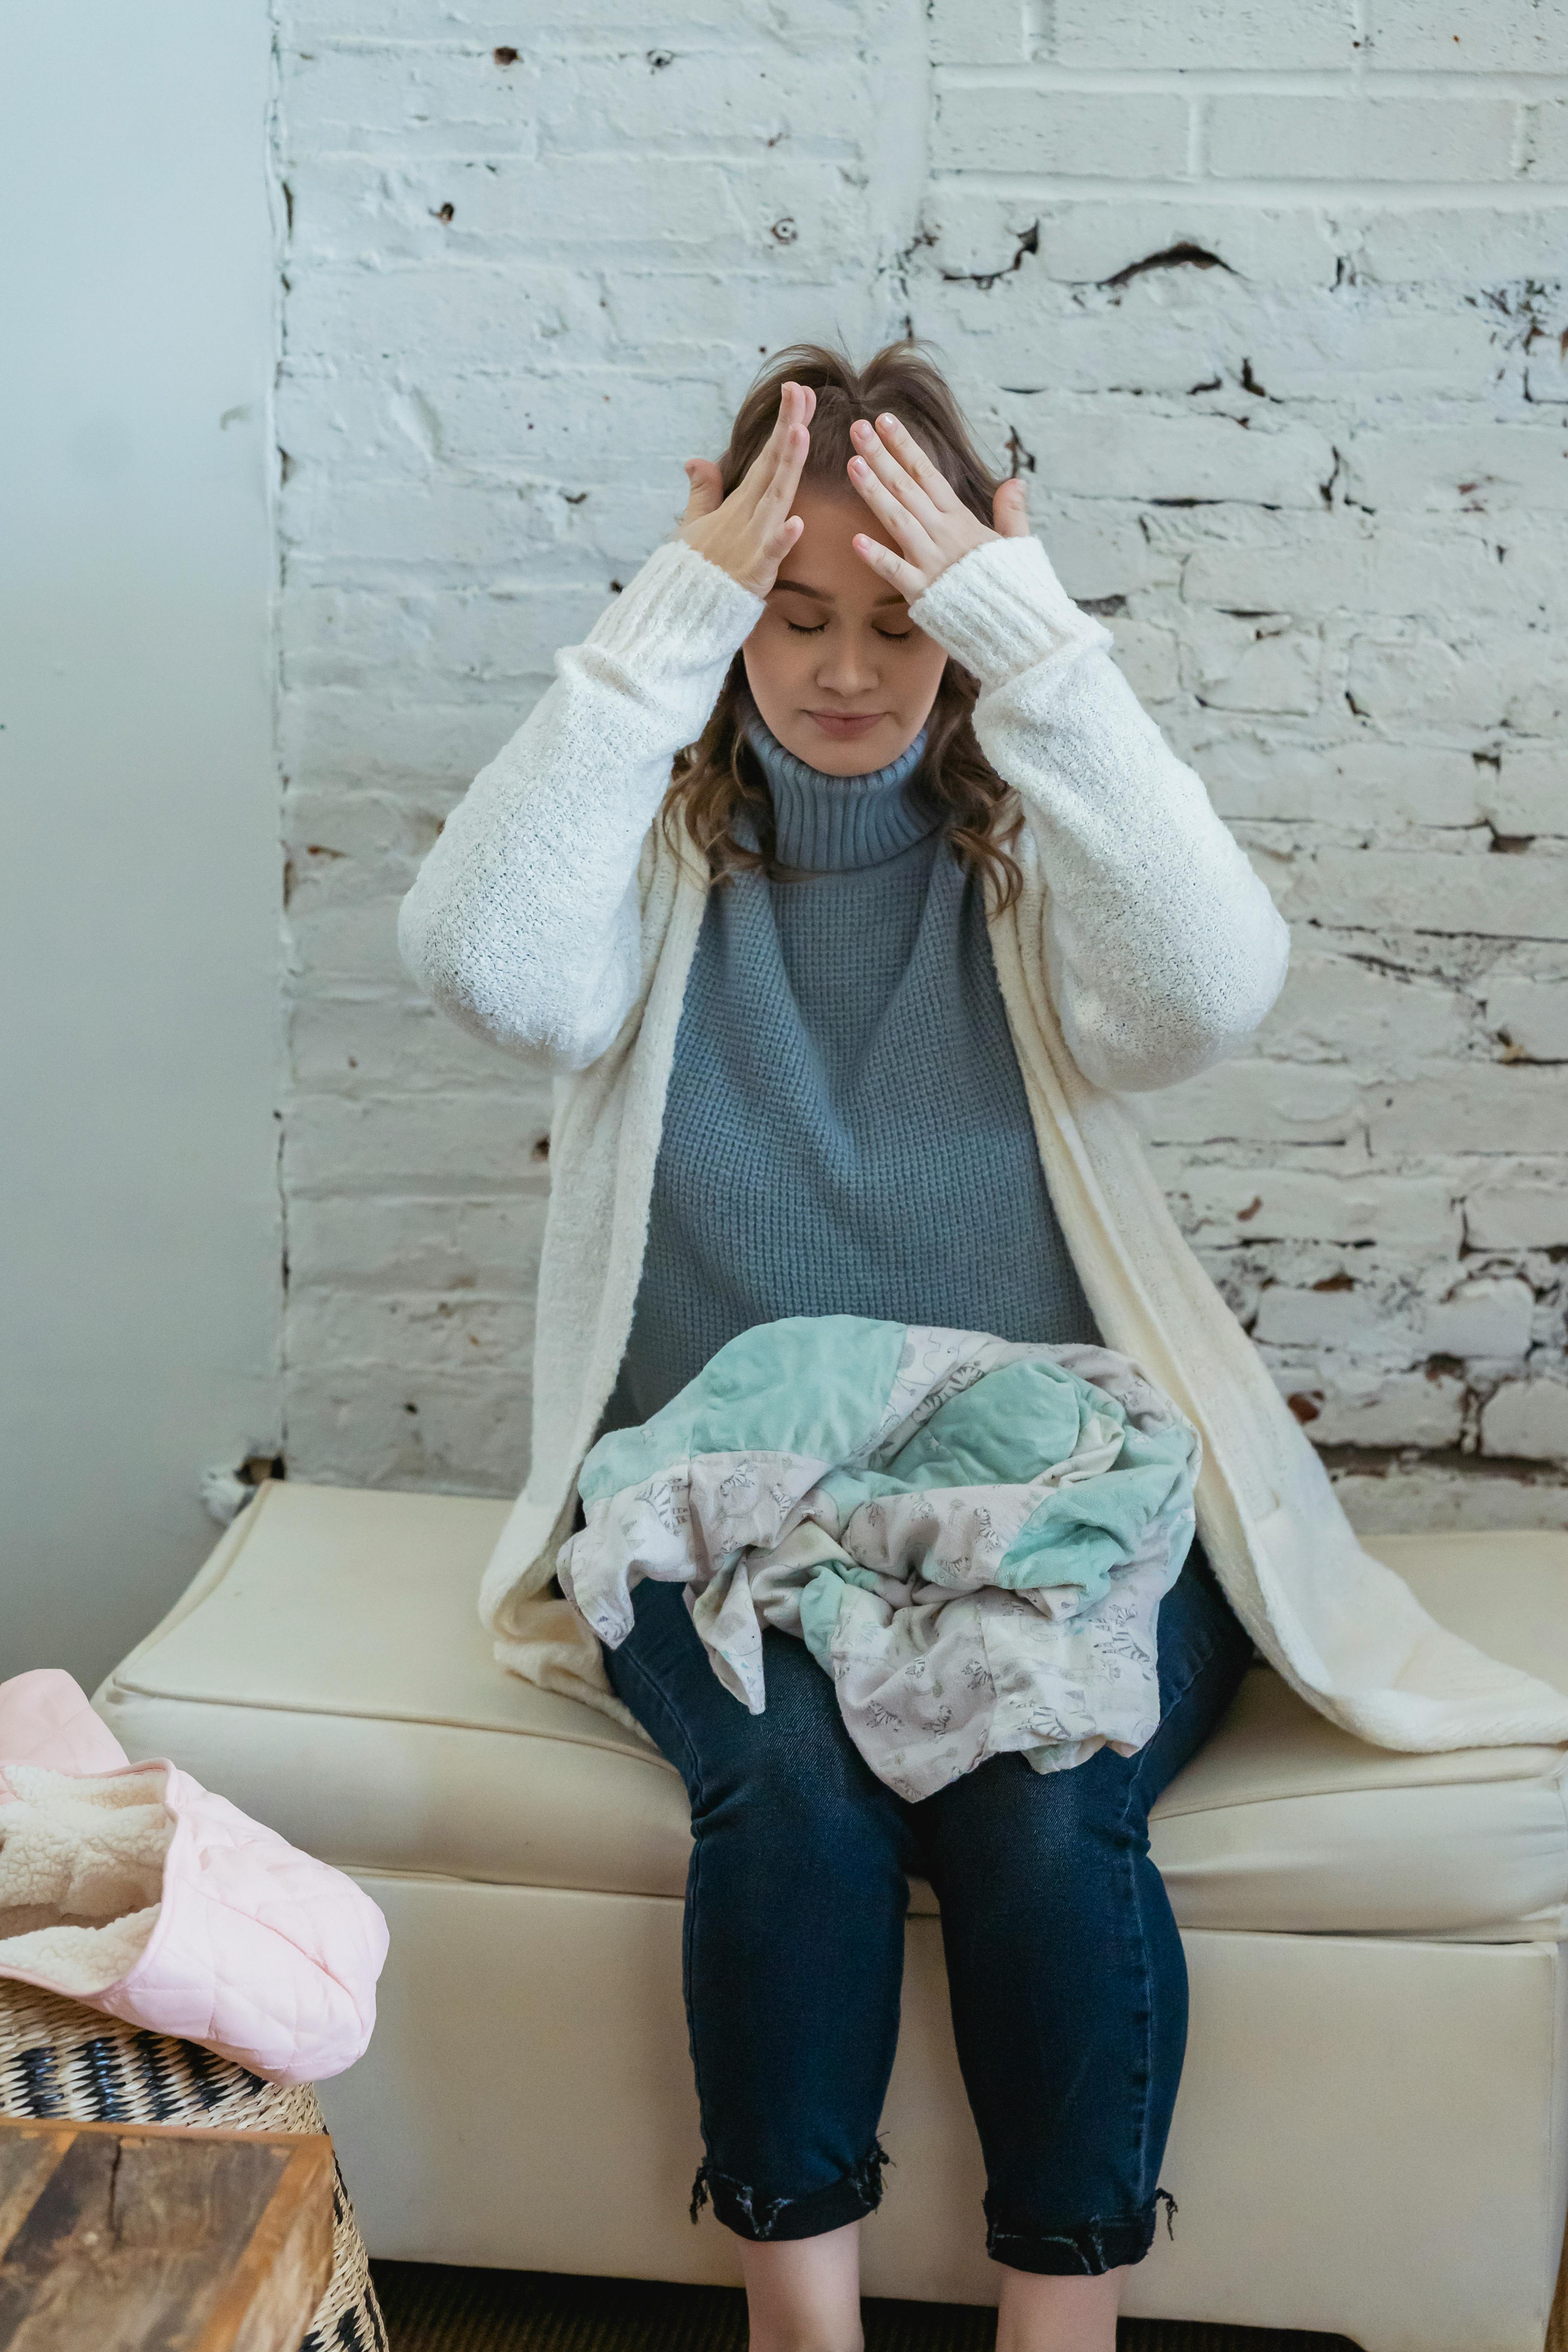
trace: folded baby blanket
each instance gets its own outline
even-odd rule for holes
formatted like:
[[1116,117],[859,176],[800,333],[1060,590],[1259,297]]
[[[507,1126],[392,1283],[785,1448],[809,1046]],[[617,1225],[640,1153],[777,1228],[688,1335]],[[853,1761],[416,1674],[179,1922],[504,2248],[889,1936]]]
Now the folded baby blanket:
[[1155,1621],[1192,1544],[1201,1443],[1197,1430],[1129,1358],[1095,1345],[1026,1345],[967,1331],[840,1316],[781,1319],[741,1333],[665,1407],[640,1426],[606,1434],[589,1451],[578,1480],[585,1523],[557,1556],[562,1589],[593,1631],[612,1649],[632,1630],[631,1591],[644,1577],[685,1584],[688,1606],[720,1682],[755,1714],[764,1710],[763,1627],[795,1634],[834,1680],[845,1725],[873,1772],[907,1799],[924,1799],[994,1755],[1018,1750],[1041,1772],[1074,1767],[1103,1745],[1135,1753],[1159,1724]]
[[277,2084],[310,2083],[339,2074],[363,2054],[374,2023],[376,1982],[388,1948],[387,1926],[376,1905],[345,1874],[297,1849],[163,1759],[133,1763],[68,1675],[37,1668],[0,1684],[0,1977],[78,2001],[151,2032],[193,2041]]

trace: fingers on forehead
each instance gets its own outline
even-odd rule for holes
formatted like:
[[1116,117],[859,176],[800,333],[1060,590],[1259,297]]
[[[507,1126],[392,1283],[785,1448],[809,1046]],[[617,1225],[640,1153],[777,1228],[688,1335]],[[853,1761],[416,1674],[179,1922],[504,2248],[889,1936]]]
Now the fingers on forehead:
[[896,456],[884,446],[873,443],[867,452],[867,460],[877,478],[893,488],[914,490],[919,486]]
[[890,413],[885,413],[877,420],[878,427],[895,446],[900,456],[917,470],[931,470],[931,461],[921,446],[903,421]]
[[852,482],[859,494],[876,511],[886,511],[889,507],[898,503],[878,469],[868,462],[862,461],[863,470],[851,474]]
[[763,498],[776,504],[787,504],[793,499],[798,482],[799,468],[786,460],[776,467],[763,490]]
[[908,597],[912,567],[894,551],[889,549],[875,540],[861,535],[854,541],[858,554],[874,570],[888,579]]
[[888,488],[873,479],[869,483],[862,482],[862,495],[889,532],[901,543],[908,543],[914,535],[923,535],[923,527],[919,518],[905,502]]
[[889,416],[886,420],[900,457],[921,486],[939,504],[944,501],[952,488],[935,461],[910,430],[898,418]]

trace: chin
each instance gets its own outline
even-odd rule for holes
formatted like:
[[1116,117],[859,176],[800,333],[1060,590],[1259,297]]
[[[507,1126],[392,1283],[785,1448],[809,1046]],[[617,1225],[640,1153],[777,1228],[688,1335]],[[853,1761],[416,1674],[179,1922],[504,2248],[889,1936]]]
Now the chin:
[[824,772],[847,778],[871,773],[890,763],[913,738],[897,726],[885,723],[857,737],[832,736],[809,721],[791,732],[796,739],[786,745],[797,757]]

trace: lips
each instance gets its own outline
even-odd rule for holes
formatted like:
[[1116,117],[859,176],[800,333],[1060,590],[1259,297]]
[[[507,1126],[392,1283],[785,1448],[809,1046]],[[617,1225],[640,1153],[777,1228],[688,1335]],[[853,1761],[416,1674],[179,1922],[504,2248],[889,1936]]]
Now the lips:
[[823,711],[810,711],[808,715],[817,726],[829,735],[847,740],[862,735],[879,723],[886,714],[879,712],[862,714],[843,714]]

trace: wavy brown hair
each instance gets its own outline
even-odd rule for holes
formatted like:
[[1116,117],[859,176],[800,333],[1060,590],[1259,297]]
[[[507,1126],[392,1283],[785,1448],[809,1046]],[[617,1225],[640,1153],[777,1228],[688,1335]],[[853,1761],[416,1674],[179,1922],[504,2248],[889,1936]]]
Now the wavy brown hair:
[[[909,429],[971,512],[991,528],[994,496],[1001,481],[977,453],[952,393],[917,340],[906,338],[882,347],[860,368],[841,351],[804,342],[781,352],[758,373],[739,408],[720,465],[721,494],[730,495],[763,446],[773,426],[784,380],[811,386],[816,396],[802,481],[854,496],[846,476],[852,424],[890,411]],[[740,703],[746,685],[742,655],[737,654],[703,734],[678,756],[661,814],[666,836],[679,849],[682,832],[706,858],[710,879],[722,882],[738,870],[761,870],[771,878],[792,878],[776,858],[771,801],[760,765],[740,730]],[[1023,878],[1011,851],[1023,822],[1017,797],[1000,779],[978,746],[972,722],[979,681],[950,657],[927,722],[928,736],[915,786],[948,820],[948,839],[960,862],[979,873],[998,909],[1019,894]],[[752,815],[760,846],[755,853],[734,837],[733,819],[743,809]]]

